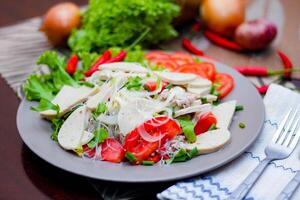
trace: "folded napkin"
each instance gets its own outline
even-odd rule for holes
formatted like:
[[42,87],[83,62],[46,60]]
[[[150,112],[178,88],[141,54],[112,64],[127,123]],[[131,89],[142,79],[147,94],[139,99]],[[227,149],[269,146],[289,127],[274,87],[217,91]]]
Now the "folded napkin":
[[[220,200],[226,199],[231,193],[259,163],[265,157],[264,150],[266,145],[268,144],[287,110],[290,106],[300,105],[300,95],[290,90],[276,84],[272,84],[264,98],[264,102],[266,111],[266,118],[264,123],[264,127],[260,135],[254,144],[243,154],[238,158],[229,164],[203,176],[189,180],[184,182],[180,182],[170,187],[161,193],[157,194],[157,197],[162,200],[169,199],[174,200],[181,199],[179,200],[192,199],[207,200],[211,199]],[[299,155],[300,145],[298,145],[292,154],[286,159],[272,162],[267,168],[263,174],[256,183],[244,200],[270,200],[275,199],[288,182],[292,179],[295,174],[300,168],[300,164]],[[294,194],[293,199],[300,199],[300,189]]]

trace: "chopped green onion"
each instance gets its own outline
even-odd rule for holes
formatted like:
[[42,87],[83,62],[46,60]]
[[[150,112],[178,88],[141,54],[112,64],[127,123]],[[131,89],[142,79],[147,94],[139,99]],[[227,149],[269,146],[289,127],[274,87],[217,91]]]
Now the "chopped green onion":
[[170,83],[164,88],[167,89],[171,89],[173,86],[174,85]]
[[125,157],[131,162],[137,161],[136,160],[135,156],[131,153],[130,152],[126,152]]
[[142,165],[150,166],[154,165],[154,161],[144,160],[142,163]]
[[209,103],[208,102],[208,101],[206,97],[202,97],[201,100],[203,104]]
[[194,123],[187,117],[181,117],[177,119],[179,120],[178,121],[186,138],[189,143],[194,143],[196,140],[196,135],[194,131]]
[[236,111],[243,111],[244,110],[244,106],[242,105],[236,105],[235,110]]
[[243,129],[247,126],[245,124],[241,122],[240,124],[239,122],[239,127]]

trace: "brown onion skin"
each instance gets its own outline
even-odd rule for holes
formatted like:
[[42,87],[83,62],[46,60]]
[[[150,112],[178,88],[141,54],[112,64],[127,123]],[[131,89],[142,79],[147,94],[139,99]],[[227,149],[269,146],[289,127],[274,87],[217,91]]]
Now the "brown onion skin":
[[76,4],[69,2],[63,2],[65,3],[60,3],[55,5],[48,10],[45,16],[42,24],[40,28],[40,31],[44,32],[48,38],[51,43],[56,46],[61,45],[66,43],[66,39],[70,34],[72,30],[73,29],[80,26],[80,9]]
[[201,16],[207,27],[209,29],[214,32],[224,36],[233,36],[235,30],[240,24],[244,22],[245,16],[245,4],[244,0],[203,0],[202,4],[200,8]]
[[235,38],[236,42],[242,46],[244,48],[250,50],[261,50],[265,48],[270,45],[270,44],[275,38],[277,34],[277,29],[274,23],[266,19],[259,19],[257,20],[249,21],[242,24],[236,29],[235,34]]

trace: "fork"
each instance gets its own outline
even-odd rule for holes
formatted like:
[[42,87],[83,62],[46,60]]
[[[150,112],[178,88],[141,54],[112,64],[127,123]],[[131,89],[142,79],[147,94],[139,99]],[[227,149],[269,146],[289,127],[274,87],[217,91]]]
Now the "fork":
[[276,160],[280,160],[288,157],[297,145],[300,136],[299,125],[300,117],[299,113],[299,109],[294,109],[290,108],[285,116],[283,120],[280,124],[271,141],[265,149],[266,158],[260,162],[260,163],[247,177],[239,186],[238,188],[233,191],[227,200],[239,200],[243,199],[253,186],[263,172],[266,167],[271,161]]

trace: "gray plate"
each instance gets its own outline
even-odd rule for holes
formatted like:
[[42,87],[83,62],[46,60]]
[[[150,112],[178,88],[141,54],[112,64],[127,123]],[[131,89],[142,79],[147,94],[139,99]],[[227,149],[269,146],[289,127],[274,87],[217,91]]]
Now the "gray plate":
[[[225,100],[236,99],[238,103],[244,105],[245,110],[236,114],[230,128],[232,135],[231,141],[222,149],[213,153],[199,156],[189,161],[175,164],[162,166],[158,165],[150,166],[133,166],[125,163],[117,164],[100,161],[95,161],[78,157],[72,153],[65,151],[55,142],[50,139],[50,135],[52,131],[49,123],[40,118],[39,114],[30,110],[30,107],[37,104],[24,100],[20,104],[17,115],[17,125],[20,135],[24,142],[33,152],[46,161],[57,167],[76,174],[97,179],[122,182],[154,182],[174,180],[190,177],[212,170],[225,164],[237,157],[247,149],[255,140],[259,134],[263,124],[265,112],[262,99],[252,84],[244,77],[232,69],[217,62],[217,70],[221,72],[225,72],[232,75],[235,80],[235,87],[233,91]],[[238,125],[241,121],[246,124],[246,129],[240,129]]]

